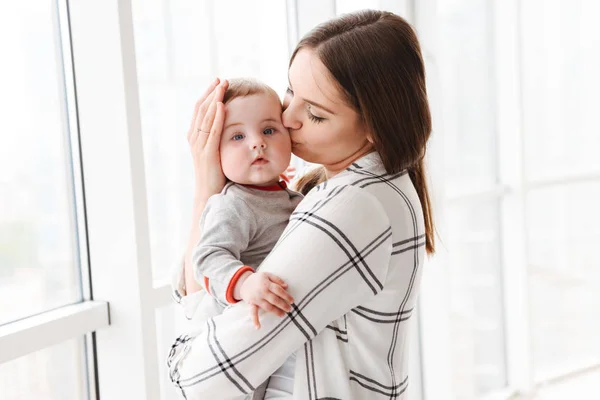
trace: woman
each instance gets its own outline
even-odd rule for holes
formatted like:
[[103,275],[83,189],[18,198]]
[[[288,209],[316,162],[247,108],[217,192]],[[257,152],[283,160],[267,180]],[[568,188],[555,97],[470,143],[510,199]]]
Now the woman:
[[[268,386],[285,386],[285,375],[292,375],[294,399],[342,399],[405,398],[408,384],[408,324],[416,301],[425,252],[434,253],[434,232],[423,161],[431,126],[422,56],[414,30],[401,18],[389,12],[365,11],[339,17],[317,27],[301,40],[290,59],[289,86],[284,102],[283,122],[291,134],[294,155],[324,168],[309,178],[315,186],[296,209],[282,237],[260,268],[284,279],[294,300],[292,311],[280,317],[269,312],[261,315],[261,330],[254,329],[247,304],[238,303],[208,322],[206,329],[198,335],[180,337],[173,347],[170,363],[171,377],[188,398],[230,399],[254,392],[283,364],[293,366],[293,372],[278,370],[280,379]],[[196,223],[209,196],[220,191],[225,181],[219,166],[218,145],[225,112],[222,101],[226,83],[214,84],[197,104],[188,139],[192,147],[196,177],[195,213],[184,267],[186,280],[177,292],[182,296],[195,285],[188,256],[200,236]]]

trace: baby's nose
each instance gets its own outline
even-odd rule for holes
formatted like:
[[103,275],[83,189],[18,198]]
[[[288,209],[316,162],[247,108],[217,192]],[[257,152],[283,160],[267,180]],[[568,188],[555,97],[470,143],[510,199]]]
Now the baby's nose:
[[252,146],[253,149],[259,149],[257,148],[265,149],[266,147],[266,143],[264,139],[261,134],[261,137],[258,138],[253,141]]

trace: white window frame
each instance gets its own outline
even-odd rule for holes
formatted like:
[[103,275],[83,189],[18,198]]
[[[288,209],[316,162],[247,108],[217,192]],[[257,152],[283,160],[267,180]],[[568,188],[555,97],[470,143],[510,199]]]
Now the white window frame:
[[109,326],[109,310],[107,301],[94,301],[91,289],[88,255],[86,219],[82,173],[82,165],[75,97],[74,73],[72,61],[71,34],[68,19],[67,1],[58,1],[52,7],[52,20],[56,42],[55,53],[59,71],[65,86],[59,86],[66,101],[61,103],[63,130],[67,135],[65,154],[70,154],[71,158],[65,161],[73,196],[69,209],[72,210],[70,224],[78,241],[74,241],[78,257],[74,260],[79,264],[80,286],[78,290],[83,302],[67,305],[0,326],[0,363],[5,363],[74,338],[84,337],[88,355],[86,363],[87,371],[81,371],[83,377],[85,374],[89,383],[88,392],[92,399],[96,398],[95,385],[96,375],[94,365],[94,350],[95,342],[92,333]]

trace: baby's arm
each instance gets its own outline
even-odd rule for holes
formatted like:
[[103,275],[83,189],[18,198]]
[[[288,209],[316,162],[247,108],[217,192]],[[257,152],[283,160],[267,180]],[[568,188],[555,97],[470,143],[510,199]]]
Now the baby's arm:
[[270,273],[259,271],[255,273],[249,272],[242,275],[238,281],[234,291],[234,295],[250,305],[250,312],[252,320],[256,328],[260,328],[260,324],[258,316],[258,308],[271,312],[282,318],[288,312],[292,311],[291,304],[295,301],[287,290],[288,286],[282,279],[275,275]]
[[[202,283],[209,294],[224,304],[233,304],[242,299],[252,305],[256,305],[268,311],[283,315],[283,311],[288,311],[290,302],[286,303],[281,299],[289,300],[290,298],[283,286],[284,282],[273,275],[268,276],[262,273],[254,273],[254,268],[245,265],[240,261],[241,253],[247,249],[257,230],[257,224],[254,215],[243,200],[232,196],[219,195],[211,197],[208,202],[201,221],[201,228],[202,236],[192,255],[192,260],[196,280]],[[252,279],[247,280],[251,275],[255,275]],[[242,290],[242,286],[248,289]],[[247,284],[243,285],[248,280]]]

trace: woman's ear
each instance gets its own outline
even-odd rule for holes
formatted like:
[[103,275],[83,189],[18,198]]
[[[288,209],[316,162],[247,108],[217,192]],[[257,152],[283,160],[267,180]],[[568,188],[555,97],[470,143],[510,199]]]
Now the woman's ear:
[[364,120],[360,120],[362,121],[360,123],[364,133],[367,140],[370,144],[374,144],[374,142],[373,135],[371,131],[367,126],[367,125]]

